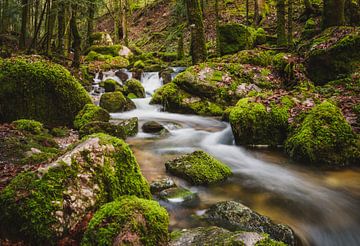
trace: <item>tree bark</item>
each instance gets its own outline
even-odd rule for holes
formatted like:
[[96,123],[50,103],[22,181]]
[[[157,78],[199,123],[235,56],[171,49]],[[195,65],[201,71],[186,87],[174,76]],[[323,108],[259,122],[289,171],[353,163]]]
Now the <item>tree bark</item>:
[[277,10],[277,45],[280,46],[286,46],[286,30],[285,11],[285,1],[283,0],[277,0],[276,8]]
[[73,4],[71,8],[71,13],[70,28],[73,39],[73,43],[74,55],[72,65],[72,67],[79,68],[80,66],[80,62],[81,42],[81,38],[80,34],[78,30],[77,23],[77,5]]
[[201,10],[199,0],[186,0],[186,4],[187,10],[188,21],[191,31],[191,38],[190,51],[192,58],[193,64],[197,64],[202,62],[206,60],[206,56],[207,56],[205,40],[204,28]]
[[89,4],[88,5],[88,11],[87,28],[87,43],[89,47],[91,44],[91,35],[93,34],[94,26],[94,22],[95,10],[96,6],[94,2],[94,0],[90,0]]
[[293,40],[293,0],[288,0],[288,11],[287,22],[288,20],[287,26],[288,30],[287,31],[288,38],[287,41],[289,46],[292,46]]
[[258,0],[254,0],[254,21],[253,25],[256,26],[258,26],[260,18],[259,9],[259,5]]
[[25,49],[26,45],[27,32],[28,24],[28,19],[29,5],[29,1],[27,0],[23,0],[21,1],[22,5],[22,14],[21,25],[21,29],[19,43],[20,49]]
[[345,0],[324,0],[323,15],[323,21],[322,25],[324,29],[328,27],[335,26],[340,26],[345,24]]
[[64,39],[65,33],[65,7],[64,3],[60,3],[59,5],[58,16],[58,39],[57,50],[60,55],[64,55],[65,51],[65,37]]

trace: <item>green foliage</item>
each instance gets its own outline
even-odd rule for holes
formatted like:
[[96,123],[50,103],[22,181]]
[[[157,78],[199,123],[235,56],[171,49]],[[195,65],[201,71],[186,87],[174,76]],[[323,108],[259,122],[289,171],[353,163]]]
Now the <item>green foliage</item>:
[[40,122],[33,120],[21,119],[13,122],[12,123],[18,130],[25,131],[35,134],[39,134],[44,131],[43,124]]
[[207,185],[217,183],[224,180],[228,178],[232,173],[231,169],[225,164],[211,156],[203,151],[196,151],[191,154],[185,155],[165,163],[166,170],[173,174],[181,177],[196,185]]
[[352,130],[351,126],[347,123],[339,108],[327,101],[325,101],[311,110],[305,117],[301,124],[294,131],[290,137],[286,140],[286,150],[292,158],[304,161],[311,163],[320,164],[322,163],[336,165],[344,165],[354,163],[359,159],[360,155],[360,147],[357,142],[358,137],[356,135]]
[[71,76],[68,70],[61,66],[44,60],[38,59],[32,60],[25,58],[11,58],[0,61],[0,119],[7,122],[23,118],[38,120],[47,126],[71,125],[76,115],[86,103],[90,103],[91,100],[88,94],[77,80]]
[[[138,198],[134,196],[125,196],[116,201],[104,205],[97,211],[90,222],[81,244],[82,246],[95,245],[111,245],[115,241],[122,245],[123,244],[140,245],[162,245],[167,243],[169,237],[168,232],[169,218],[166,210],[160,206],[157,202]],[[120,233],[123,237],[119,238]]]
[[83,109],[79,112],[77,116],[75,117],[74,124],[75,129],[81,129],[82,127],[90,122],[95,121],[100,121],[107,122],[110,120],[110,116],[108,112],[104,109],[100,107],[93,104],[86,104]]
[[244,98],[239,101],[230,113],[230,121],[235,138],[237,144],[244,145],[265,145],[276,146],[283,143],[286,137],[288,129],[288,125],[287,120],[289,116],[287,105],[279,106],[273,105],[270,111],[268,112],[265,106],[261,103],[251,102],[249,98]]

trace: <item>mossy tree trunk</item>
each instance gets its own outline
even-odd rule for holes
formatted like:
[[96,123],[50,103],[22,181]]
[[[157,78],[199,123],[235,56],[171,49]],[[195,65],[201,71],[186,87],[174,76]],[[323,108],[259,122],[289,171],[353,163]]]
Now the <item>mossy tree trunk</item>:
[[191,38],[190,51],[192,58],[193,64],[197,64],[202,62],[206,60],[206,55],[207,57],[205,38],[204,28],[201,9],[199,0],[186,0],[186,5],[187,11],[188,21],[191,31]]
[[287,42],[286,41],[286,29],[285,10],[285,0],[277,0],[276,8],[277,10],[277,45],[280,46],[286,46]]
[[323,29],[333,26],[340,26],[345,24],[345,0],[325,0],[323,1],[324,5],[323,10],[322,23]]
[[123,22],[122,20],[123,26],[123,40],[126,46],[130,45],[129,44],[128,29],[128,20],[127,16],[129,11],[130,11],[129,1],[128,0],[124,0],[123,16]]
[[182,60],[184,57],[184,39],[183,30],[181,30],[180,33],[178,42],[177,53],[177,58],[178,60]]
[[23,49],[24,49],[26,45],[26,41],[28,24],[29,3],[29,0],[22,0],[21,2],[22,6],[21,29],[19,43],[20,48]]
[[74,54],[72,65],[73,67],[78,68],[80,67],[80,62],[81,42],[81,38],[80,34],[78,30],[77,23],[77,10],[78,6],[74,4],[71,7],[71,16],[70,27],[73,40],[73,44]]
[[65,15],[66,13],[65,8],[65,4],[62,2],[60,2],[58,8],[58,32],[57,53],[61,55],[64,55],[65,51],[65,45],[64,41],[65,31]]
[[254,20],[253,25],[256,26],[259,24],[260,19],[259,8],[259,4],[258,0],[254,0]]
[[293,0],[288,0],[288,6],[287,27],[287,40],[289,48],[291,45],[292,47],[293,39]]
[[53,1],[49,1],[49,6],[51,6],[49,13],[47,27],[47,31],[46,48],[46,53],[47,55],[51,55],[52,51],[51,47],[55,24],[57,8],[57,0],[51,0]]
[[96,5],[94,1],[96,0],[90,0],[88,4],[88,10],[87,27],[87,45],[90,46],[91,44],[91,36],[93,32],[94,28],[94,21],[95,11]]
[[250,24],[249,19],[249,0],[246,0],[246,25],[249,25]]

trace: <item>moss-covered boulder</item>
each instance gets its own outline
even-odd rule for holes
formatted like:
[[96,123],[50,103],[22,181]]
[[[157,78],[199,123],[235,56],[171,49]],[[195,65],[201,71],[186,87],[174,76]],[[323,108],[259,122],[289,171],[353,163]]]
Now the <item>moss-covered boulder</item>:
[[350,164],[358,164],[360,159],[360,150],[359,139],[353,131],[350,125],[349,125],[338,107],[327,101],[326,101],[314,107],[305,117],[298,127],[293,132],[286,142],[286,150],[292,158],[311,163],[322,164],[320,163],[330,164],[338,166]]
[[80,129],[85,125],[91,122],[96,121],[108,122],[110,120],[110,116],[107,110],[93,104],[86,104],[83,109],[79,112],[75,118],[74,123],[74,128],[76,129]]
[[133,94],[137,97],[135,98],[145,98],[145,90],[143,86],[139,80],[134,79],[130,79],[125,82],[124,88],[123,90],[125,95]]
[[80,137],[82,137],[96,133],[103,133],[122,139],[126,139],[126,134],[123,127],[112,124],[108,122],[96,121],[91,121],[84,125],[80,128],[79,133]]
[[220,202],[210,207],[206,212],[203,217],[207,221],[211,224],[225,228],[234,231],[244,231],[262,233],[267,233],[272,239],[284,242],[288,245],[295,245],[295,237],[293,232],[288,226],[281,224],[276,224],[267,217],[259,214],[253,211],[249,208],[240,203],[232,201],[227,201],[225,202]]
[[197,245],[228,245],[245,246],[249,245],[256,246],[285,246],[286,244],[282,242],[276,241],[269,238],[267,234],[252,232],[240,231],[232,232],[223,228],[218,227],[214,226],[208,227],[201,227],[189,229],[185,229],[180,231],[175,231],[170,234],[172,239],[169,244],[170,246]]
[[4,59],[0,61],[0,121],[5,122],[10,122],[22,118],[38,120],[48,126],[55,126],[66,125],[71,126],[76,115],[87,103],[91,103],[91,99],[86,91],[76,79],[70,75],[70,72],[60,65],[55,64],[38,58],[11,58],[9,59]]
[[108,33],[104,32],[95,32],[90,36],[90,40],[89,40],[91,45],[99,45],[112,46],[113,44],[112,38],[111,37]]
[[171,188],[176,187],[176,185],[174,181],[172,179],[168,178],[163,178],[161,179],[157,179],[150,183],[150,189],[152,194],[155,194],[167,189]]
[[306,66],[308,75],[317,85],[321,85],[330,81],[346,77],[360,67],[360,27],[333,27],[326,30],[320,35],[315,37],[311,42],[309,51],[307,54]]
[[113,92],[117,90],[120,90],[120,86],[118,82],[112,79],[108,79],[99,83],[99,86],[103,87],[105,90],[105,92]]
[[115,120],[111,121],[111,123],[119,126],[123,128],[126,135],[127,136],[129,137],[134,136],[138,133],[138,119],[137,117],[133,117],[133,118],[122,120]]
[[286,138],[288,130],[288,119],[289,115],[287,106],[272,106],[269,112],[267,109],[262,103],[252,102],[249,98],[245,98],[238,101],[237,105],[231,109],[229,118],[235,139],[236,143],[240,145],[266,145],[275,146],[283,144],[283,143]]
[[134,195],[142,198],[151,199],[149,186],[141,173],[135,158],[127,144],[120,139],[103,134],[96,134],[85,139],[71,150],[52,163],[46,165],[34,172],[25,172],[17,176],[0,194],[0,225],[2,236],[10,239],[14,238],[23,240],[33,245],[56,245],[59,239],[69,236],[77,230],[83,219],[86,219],[88,213],[94,212],[100,205],[119,198],[124,195]]
[[82,246],[99,245],[167,245],[168,239],[169,238],[168,231],[169,219],[167,211],[159,205],[156,201],[152,201],[138,198],[134,196],[125,196],[113,202],[103,205],[95,214],[88,226],[81,244]]
[[[231,24],[220,25],[218,30],[219,34],[220,49],[221,55],[231,54],[241,50],[247,49],[251,49],[253,47],[256,40],[256,30],[250,27],[245,26],[240,24],[230,23]],[[259,38],[259,42],[260,40],[262,38]]]
[[111,92],[105,93],[101,96],[100,101],[100,107],[101,107],[112,113],[113,112],[122,112],[131,110],[136,108],[135,104],[129,99],[122,94],[122,92],[118,91],[116,92]]
[[15,127],[17,129],[21,131],[25,131],[29,132],[33,134],[39,134],[44,131],[44,128],[42,123],[34,120],[21,119],[13,122],[12,123]]
[[205,152],[203,151],[195,151],[193,153],[181,156],[173,160],[171,160],[165,163],[166,170],[175,175],[183,178],[196,185],[205,185],[214,184],[225,180],[232,175],[231,169],[225,164],[214,158]]

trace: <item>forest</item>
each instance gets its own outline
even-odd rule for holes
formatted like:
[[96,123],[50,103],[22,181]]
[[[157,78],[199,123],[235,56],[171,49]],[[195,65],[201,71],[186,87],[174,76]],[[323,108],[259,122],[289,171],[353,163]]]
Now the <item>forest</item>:
[[57,245],[61,246],[120,245],[181,246],[185,245],[304,246],[360,246],[360,0],[0,0],[0,246]]

